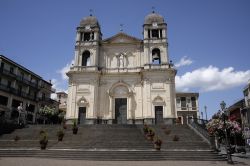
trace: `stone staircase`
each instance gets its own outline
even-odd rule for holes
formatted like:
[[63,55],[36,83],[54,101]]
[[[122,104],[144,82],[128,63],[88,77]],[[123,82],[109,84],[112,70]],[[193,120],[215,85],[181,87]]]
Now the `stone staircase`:
[[[208,145],[204,142],[186,126],[166,126],[171,128],[172,132],[168,135],[164,135],[160,126],[151,126],[163,140],[162,151],[154,151],[153,144],[144,138],[142,129],[143,125],[88,125],[80,126],[77,135],[72,134],[71,125],[65,131],[65,135],[62,142],[58,142],[56,134],[61,127],[56,125],[30,125],[28,128],[18,129],[11,133],[0,136],[0,157],[29,157],[52,158],[71,159],[94,160],[172,160],[224,160],[224,158],[215,153],[211,152]],[[39,134],[40,130],[44,130],[48,132],[49,142],[46,150],[40,150],[39,139]],[[171,140],[171,135],[175,134],[180,136],[180,141],[176,142]],[[14,141],[14,136],[20,136],[20,141]]]
[[[150,126],[155,132],[158,137],[162,139],[163,143],[162,145],[162,149],[170,149],[175,150],[175,149],[179,150],[183,149],[184,150],[210,150],[210,148],[209,144],[205,141],[192,130],[186,125],[168,125],[160,126],[156,125],[154,126]],[[173,138],[175,135],[179,137],[179,141],[173,141]],[[170,130],[170,132],[169,134],[165,134],[164,130]]]

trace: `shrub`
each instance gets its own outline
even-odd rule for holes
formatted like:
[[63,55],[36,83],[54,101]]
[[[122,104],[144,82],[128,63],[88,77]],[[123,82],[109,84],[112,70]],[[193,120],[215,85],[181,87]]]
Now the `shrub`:
[[59,130],[57,133],[58,139],[58,141],[62,141],[62,140],[64,136],[64,131],[63,130]]
[[78,127],[76,123],[76,119],[74,119],[73,122],[72,131],[73,129],[73,134],[77,134],[78,130]]
[[48,141],[48,136],[47,132],[46,132],[43,130],[41,130],[40,133],[40,137],[39,142],[41,146],[41,149],[46,149],[46,148]]
[[162,142],[162,140],[158,137],[156,137],[154,141],[154,145],[155,144],[159,146],[161,146]]
[[144,134],[147,134],[149,130],[149,127],[145,124],[143,128]]

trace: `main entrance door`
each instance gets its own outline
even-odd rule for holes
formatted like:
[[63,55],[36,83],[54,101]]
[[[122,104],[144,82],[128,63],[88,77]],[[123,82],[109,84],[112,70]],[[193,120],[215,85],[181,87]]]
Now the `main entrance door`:
[[115,101],[115,122],[113,123],[120,124],[126,124],[127,122],[127,98],[116,98]]
[[163,106],[155,106],[155,124],[162,124],[163,122]]
[[86,116],[86,107],[79,107],[78,120],[78,124],[85,124]]

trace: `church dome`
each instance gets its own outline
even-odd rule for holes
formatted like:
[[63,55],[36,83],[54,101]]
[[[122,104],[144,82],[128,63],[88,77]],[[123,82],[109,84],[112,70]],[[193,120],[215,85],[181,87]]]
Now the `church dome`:
[[152,24],[154,22],[160,23],[164,23],[164,19],[161,15],[157,14],[154,12],[153,12],[149,14],[145,17],[144,24]]
[[90,15],[90,16],[85,17],[81,20],[80,25],[81,26],[91,25],[94,26],[99,26],[99,24],[97,18],[94,16]]

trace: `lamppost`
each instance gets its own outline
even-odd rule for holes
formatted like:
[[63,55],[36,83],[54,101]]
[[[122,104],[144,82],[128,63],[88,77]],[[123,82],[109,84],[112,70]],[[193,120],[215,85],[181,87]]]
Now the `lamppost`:
[[226,120],[228,117],[226,109],[226,104],[223,100],[220,104],[222,112],[222,118],[224,126],[225,137],[226,145],[227,160],[228,164],[233,164],[232,158],[229,149],[230,151],[230,147],[228,139],[227,130],[226,124]]
[[187,123],[189,123],[189,115],[190,117],[189,112],[189,105],[187,103],[186,107],[188,112],[187,117]]
[[206,105],[204,106],[204,110],[206,117],[206,122],[208,120],[207,117],[207,106]]

